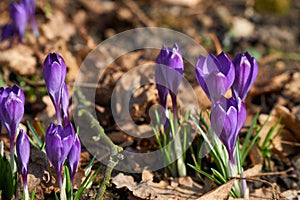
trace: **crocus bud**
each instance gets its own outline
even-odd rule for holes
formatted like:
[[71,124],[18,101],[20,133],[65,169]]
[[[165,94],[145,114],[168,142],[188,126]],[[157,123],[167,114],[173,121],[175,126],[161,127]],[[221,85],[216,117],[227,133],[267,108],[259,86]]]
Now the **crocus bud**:
[[18,160],[19,169],[20,169],[22,176],[24,189],[27,188],[27,177],[28,169],[30,154],[30,144],[28,138],[28,137],[25,131],[21,129],[18,135],[16,143],[16,148]]
[[233,61],[235,67],[235,71],[236,77],[232,87],[233,95],[236,97],[240,97],[244,101],[246,97],[248,92],[252,86],[256,78],[258,71],[258,66],[256,60],[247,52],[245,53],[239,53],[235,58]]
[[66,74],[66,67],[65,63],[63,59],[59,54],[55,53],[50,53],[46,58],[43,64],[43,73],[47,89],[47,90],[54,105],[56,112],[56,116],[59,124],[61,124],[61,116],[60,105],[62,97],[63,90]]
[[181,82],[184,69],[184,65],[183,61],[182,54],[177,44],[173,44],[175,45],[171,48],[167,48],[163,46],[156,60],[157,65],[155,71],[155,77],[156,85],[158,92],[160,103],[164,108],[166,112],[167,108],[167,96],[169,92],[172,99],[173,109],[174,115],[176,112],[176,97],[178,90],[179,86]]
[[12,20],[12,23],[14,27],[15,32],[18,34],[20,42],[22,42],[22,40],[26,30],[28,16],[27,15],[27,11],[25,5],[22,3],[16,3],[14,2],[10,4],[10,16]]
[[197,61],[195,65],[195,70],[196,78],[198,82],[206,94],[208,98],[212,101],[212,103],[216,102],[221,96],[225,95],[226,91],[231,87],[235,79],[234,66],[232,62],[224,52],[221,52],[217,57],[211,54],[206,57],[200,56]]
[[222,96],[213,106],[210,117],[211,121],[211,125],[213,130],[220,139],[225,146],[227,150],[229,157],[230,162],[233,164],[235,163],[234,152],[235,147],[238,135],[246,119],[246,110],[245,106],[243,102],[240,98],[236,98],[232,97],[233,98],[227,99]]
[[64,83],[62,94],[61,102],[62,112],[63,121],[64,125],[67,125],[69,122],[69,110],[68,112],[69,105],[69,101],[68,88],[66,83]]
[[20,87],[16,85],[15,85],[11,88],[7,88],[3,90],[2,89],[2,94],[0,99],[1,101],[1,115],[2,121],[8,132],[10,136],[11,142],[11,148],[13,148],[14,141],[18,125],[19,125],[24,114],[24,107],[25,99],[24,94]]
[[47,156],[54,168],[57,174],[58,180],[60,187],[62,184],[62,169],[65,161],[71,149],[74,139],[74,135],[75,133],[72,124],[68,124],[64,129],[61,125],[55,125],[52,122],[46,132],[46,147],[45,145]]
[[[157,65],[155,73],[155,78],[156,84],[158,84],[165,87],[166,88],[171,92],[176,94],[179,86],[182,79],[182,75],[184,70],[184,66],[183,62],[182,53],[176,43],[172,48],[167,48],[163,46],[156,60]],[[165,91],[163,91],[162,94],[165,94]]]
[[33,32],[36,38],[37,37],[39,36],[39,33],[35,18],[35,5],[36,1],[34,0],[21,0],[21,2],[25,5],[27,12],[31,25]]
[[70,177],[73,184],[75,174],[77,169],[80,158],[81,150],[81,144],[78,136],[76,133],[74,140],[74,142],[70,151],[68,155],[68,166],[70,173]]

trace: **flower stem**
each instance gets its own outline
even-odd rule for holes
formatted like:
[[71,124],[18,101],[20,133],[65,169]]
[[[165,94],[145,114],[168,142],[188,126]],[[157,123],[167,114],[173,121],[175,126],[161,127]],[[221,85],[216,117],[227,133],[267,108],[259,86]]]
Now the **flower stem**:
[[28,186],[26,185],[24,185],[24,200],[29,200],[29,195]]
[[60,200],[67,200],[66,191],[66,180],[65,177],[62,183],[62,178],[61,174],[58,174],[59,183],[60,189]]
[[60,109],[60,105],[59,104],[55,106],[56,114],[57,121],[59,125],[62,125],[61,114]]
[[179,130],[178,126],[178,119],[177,106],[177,102],[176,95],[171,95],[172,99],[172,105],[174,120],[174,124],[175,146],[175,152],[177,159],[178,157],[177,164],[177,168],[179,176],[182,177],[186,176],[186,167],[183,158],[182,144],[181,142],[180,133],[177,131]]
[[10,161],[11,171],[13,175],[14,173],[14,138],[11,134],[10,143]]

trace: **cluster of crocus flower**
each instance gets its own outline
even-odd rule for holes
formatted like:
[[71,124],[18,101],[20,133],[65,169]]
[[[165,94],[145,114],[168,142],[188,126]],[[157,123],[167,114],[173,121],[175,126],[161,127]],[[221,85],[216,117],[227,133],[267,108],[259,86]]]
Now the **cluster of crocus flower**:
[[[248,52],[244,53],[240,53],[235,57],[233,61],[223,52],[218,55],[209,54],[206,58],[200,55],[195,65],[195,74],[198,82],[212,103],[212,108],[210,118],[212,129],[224,145],[228,153],[230,168],[236,164],[236,160],[234,153],[238,135],[246,119],[246,109],[244,101],[248,93],[256,78],[258,70],[258,66],[255,60]],[[163,46],[157,58],[156,62],[155,79],[160,103],[166,111],[168,106],[167,103],[167,97],[169,93],[172,100],[172,105],[175,123],[177,119],[177,107],[176,96],[182,77],[184,69],[182,54],[178,46],[176,44],[171,48],[167,48]],[[231,87],[232,97],[227,99],[225,95]],[[168,117],[165,126],[165,130],[169,123]],[[165,112],[165,117],[167,117],[167,112]]]
[[[18,127],[23,117],[24,113],[25,96],[22,90],[19,86],[15,85],[13,87],[9,87],[5,88],[1,87],[0,90],[0,125],[1,123],[0,130],[3,124],[9,134],[10,140],[10,160],[12,174],[14,171],[14,150],[15,138],[17,134]],[[29,142],[28,137],[25,131],[21,129],[19,132],[16,143],[17,156],[18,160],[18,165],[22,175],[24,189],[25,193],[25,197],[28,197],[27,180],[28,167],[30,154],[30,146]]]
[[69,103],[68,90],[67,85],[65,81],[66,73],[66,65],[63,58],[59,54],[55,53],[50,53],[46,58],[43,64],[43,72],[47,90],[56,111],[57,124],[51,123],[46,132],[46,146],[45,146],[47,155],[57,174],[58,182],[60,187],[62,188],[62,170],[65,162],[67,159],[67,165],[70,173],[71,181],[73,182],[75,173],[79,162],[81,150],[81,145],[78,136],[75,132],[74,128],[72,124],[69,120],[69,115],[68,111]]
[[9,39],[11,43],[14,36],[17,35],[19,39],[20,42],[22,42],[25,33],[28,20],[30,20],[31,26],[35,37],[38,37],[39,33],[35,18],[35,0],[22,0],[18,3],[13,1],[10,5],[10,17],[12,22],[7,24],[2,27],[2,31],[1,40],[2,41]]
[[[210,117],[212,129],[219,137],[221,141],[225,146],[227,150],[229,158],[231,164],[235,165],[235,160],[234,151],[239,133],[246,119],[246,108],[244,102],[247,94],[254,82],[256,78],[258,70],[258,66],[255,60],[248,52],[237,54],[233,61],[223,52],[222,52],[217,56],[210,54],[206,57],[200,56],[196,63],[195,72],[198,82],[212,103],[212,108]],[[231,87],[232,97],[227,99],[224,95]]]

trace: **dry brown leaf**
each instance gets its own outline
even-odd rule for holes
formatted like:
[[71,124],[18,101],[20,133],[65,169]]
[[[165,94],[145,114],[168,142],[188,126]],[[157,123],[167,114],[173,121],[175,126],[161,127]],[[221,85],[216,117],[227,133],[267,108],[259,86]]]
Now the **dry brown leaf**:
[[244,172],[244,176],[247,178],[247,177],[251,177],[256,175],[260,173],[262,169],[262,164],[257,164],[252,167],[248,169]]
[[49,18],[49,23],[41,25],[41,30],[42,28],[43,33],[47,39],[51,40],[59,38],[64,38],[67,42],[70,38],[70,37],[74,35],[76,31],[75,28],[75,26],[71,23],[67,22],[67,21],[64,14],[61,11],[57,10],[53,10],[50,15]]
[[175,5],[182,6],[193,7],[200,3],[203,0],[163,0],[164,2]]
[[136,182],[134,180],[132,176],[124,175],[123,173],[119,173],[118,175],[112,178],[112,184],[113,182],[116,186],[116,188],[121,188],[126,187],[130,190],[131,190],[133,186],[134,187],[136,186]]
[[300,86],[300,72],[297,72],[293,74],[291,81],[287,84],[285,85],[285,89],[284,93],[288,98],[289,99],[296,102],[300,102],[300,92],[299,94]]
[[266,74],[270,74],[266,71],[266,69],[264,73],[260,73],[258,78],[257,78],[254,86],[250,91],[249,95],[252,96],[257,96],[269,93],[281,91],[290,78],[290,72],[286,72],[281,74],[274,77],[267,77]]
[[152,181],[154,176],[155,175],[151,172],[147,170],[143,170],[142,175],[142,181],[150,181],[148,180]]
[[214,190],[209,192],[205,194],[196,200],[200,200],[215,199],[227,199],[232,188],[234,181],[236,181],[237,180],[233,179],[215,189]]
[[265,199],[279,199],[281,200],[286,199],[280,195],[280,191],[278,191],[279,189],[278,185],[275,183],[272,184],[273,187],[264,187],[257,189],[252,193],[250,195],[250,199],[253,200],[261,200],[262,198]]
[[282,192],[282,194],[281,195],[288,199],[299,199],[299,195],[297,190],[289,190]]
[[34,56],[34,52],[30,47],[20,44],[19,44],[11,48],[0,52],[0,65],[4,66],[21,75],[31,75],[35,74],[36,70],[36,60]]
[[94,12],[96,14],[102,14],[114,10],[116,6],[114,2],[110,1],[106,1],[90,0],[88,1],[84,0],[80,0],[80,3],[90,11]]
[[250,158],[252,163],[255,165],[260,164],[264,161],[263,160],[259,147],[258,149],[258,146],[256,142],[251,149],[249,155]]
[[275,108],[273,113],[279,118],[281,117],[281,125],[282,123],[285,127],[287,129],[291,130],[295,138],[299,141],[300,141],[300,136],[299,132],[300,128],[300,122],[296,119],[295,115],[292,114],[289,110],[289,109],[283,106],[277,105]]
[[165,181],[161,181],[158,183],[152,182],[151,173],[144,170],[144,176],[143,174],[145,180],[143,180],[139,183],[135,182],[132,176],[128,176],[121,173],[114,177],[112,181],[116,186],[118,188],[126,187],[128,190],[132,191],[134,196],[144,199],[155,199],[160,200],[179,199],[177,200],[186,199],[196,199],[201,193],[202,187],[197,184],[189,177],[183,177],[176,179],[172,181],[171,185]]

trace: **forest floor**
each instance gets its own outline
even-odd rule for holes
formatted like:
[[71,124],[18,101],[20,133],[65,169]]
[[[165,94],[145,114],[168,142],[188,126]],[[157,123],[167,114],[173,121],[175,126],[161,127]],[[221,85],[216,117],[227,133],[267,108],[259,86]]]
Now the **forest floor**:
[[[26,120],[35,125],[39,120],[45,129],[55,117],[55,111],[47,94],[42,74],[42,64],[47,54],[54,51],[60,53],[68,66],[67,81],[71,98],[74,94],[72,91],[77,74],[88,55],[102,42],[122,32],[136,28],[151,27],[167,28],[188,35],[209,53],[217,54],[222,50],[229,54],[232,58],[239,52],[249,51],[259,63],[258,77],[246,100],[247,119],[241,135],[247,131],[256,113],[259,112],[258,121],[260,125],[268,121],[261,132],[260,141],[252,150],[244,167],[247,174],[254,178],[248,180],[250,191],[250,199],[300,199],[300,30],[299,26],[300,14],[300,1],[294,0],[278,1],[272,0],[273,4],[264,7],[264,2],[255,7],[252,0],[204,0],[171,0],[137,1],[129,0],[111,1],[89,0],[37,0],[36,19],[41,34],[36,41],[29,26],[22,44],[15,41],[10,49],[8,43],[3,41],[0,45],[0,80],[7,85],[18,84],[23,87],[26,95],[25,115],[22,123],[26,128]],[[150,172],[144,169],[142,173],[115,170],[112,175],[111,184],[107,189],[104,199],[201,199],[225,199],[230,191],[229,185],[218,186],[205,179],[192,169],[188,167],[188,176],[177,178],[167,177],[163,169]],[[98,120],[111,140],[125,150],[140,153],[157,150],[158,146],[154,137],[146,138],[132,136],[125,133],[115,122],[112,111],[112,92],[121,77],[136,66],[155,62],[159,49],[154,50],[137,50],[129,52],[111,62],[98,82],[95,92],[95,106]],[[44,154],[32,147],[29,169],[29,191],[35,190],[36,199],[54,199],[53,193],[59,191],[55,178],[55,174]],[[153,83],[137,89],[130,101],[129,112],[134,122],[143,128],[150,123],[149,110],[151,106],[158,103],[157,91]],[[210,108],[211,104],[197,83],[193,73],[193,63],[187,64],[184,76],[189,82],[197,97],[200,110],[204,111]],[[280,119],[280,123],[276,130],[283,128],[277,137],[271,140],[270,155],[263,159],[259,152],[259,147],[271,128]],[[89,148],[83,144],[80,163],[75,182],[75,190],[80,185],[84,177],[84,170],[94,156],[88,152]],[[100,183],[103,177],[104,168],[85,192],[82,199],[94,199]],[[9,22],[9,0],[0,1],[0,26]],[[6,133],[0,135],[0,140],[4,141],[5,152],[9,153],[9,140]],[[87,71],[84,78],[88,81],[94,72]],[[96,170],[103,163],[96,161],[92,170]],[[289,8],[284,8],[285,2],[291,3]],[[77,105],[72,101],[71,111]],[[187,162],[193,162],[189,156]],[[120,83],[126,86],[126,82]]]

